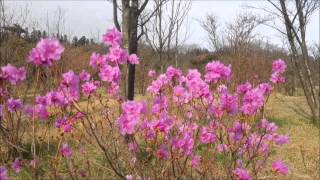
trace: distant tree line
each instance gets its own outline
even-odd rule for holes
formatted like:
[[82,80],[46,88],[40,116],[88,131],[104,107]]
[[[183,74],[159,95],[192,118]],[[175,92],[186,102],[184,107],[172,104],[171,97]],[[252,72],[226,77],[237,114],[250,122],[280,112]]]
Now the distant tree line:
[[[13,24],[12,26],[3,27],[3,31],[1,31],[1,40],[4,40],[4,38],[8,38],[9,35],[13,35],[22,38],[28,42],[34,43],[38,41],[42,38],[46,38],[50,35],[45,31],[47,30],[32,29],[31,32],[28,28],[24,28],[17,24]],[[85,36],[81,36],[80,38],[76,36],[75,35],[72,39],[66,34],[62,34],[56,33],[54,36],[49,36],[58,39],[60,42],[64,43],[68,43],[76,47],[97,44],[94,40],[93,38],[88,38]]]

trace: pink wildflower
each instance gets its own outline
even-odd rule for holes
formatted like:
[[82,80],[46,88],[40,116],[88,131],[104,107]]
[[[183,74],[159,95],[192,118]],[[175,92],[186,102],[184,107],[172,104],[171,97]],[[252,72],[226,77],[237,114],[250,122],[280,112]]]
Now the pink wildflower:
[[72,152],[69,146],[67,145],[69,144],[63,144],[61,148],[60,149],[60,153],[63,157],[68,158],[70,158],[72,156]]
[[194,168],[197,168],[200,164],[201,156],[199,155],[193,155],[192,158],[191,162],[191,166]]
[[162,144],[159,149],[156,153],[156,156],[159,158],[165,159],[165,160],[169,159],[169,153],[168,149],[166,145]]
[[206,144],[214,143],[217,139],[215,134],[209,131],[209,129],[204,127],[203,129],[202,127],[200,138],[201,143]]
[[272,168],[274,172],[275,170],[275,172],[280,174],[285,175],[287,174],[289,170],[287,166],[280,160],[276,160],[278,161],[274,161],[272,164]]
[[51,66],[54,61],[56,61],[60,60],[61,56],[62,52],[63,54],[64,49],[61,45],[58,40],[54,39],[46,38],[47,39],[42,39],[37,43],[36,47],[32,49],[30,53],[29,52],[28,62],[32,63],[37,66],[42,66],[40,65],[47,66]]
[[237,169],[233,170],[233,173],[237,179],[238,180],[250,180],[252,179],[249,174],[248,170],[239,168],[235,168]]
[[106,66],[103,66],[100,70],[99,76],[102,81],[105,81],[111,83],[118,83],[120,80],[121,76],[121,72],[118,66],[115,66],[113,67],[109,65],[104,65]]
[[128,101],[122,104],[122,111],[123,111],[121,115],[118,119],[117,123],[120,129],[121,134],[124,135],[129,134],[133,134],[135,130],[135,126],[137,125],[138,121],[140,118],[141,114],[145,112],[145,105],[142,103],[137,102],[133,101]]
[[11,85],[16,85],[20,82],[24,80],[25,80],[26,76],[26,72],[24,67],[19,68],[15,68],[17,67],[10,65],[12,64],[8,64],[5,66],[1,67],[0,75],[0,79],[2,78],[9,81]]
[[237,88],[236,92],[239,94],[244,94],[248,91],[251,90],[252,86],[249,82],[246,82],[246,83],[238,85]]
[[102,67],[106,64],[107,60],[107,56],[105,55],[100,55],[99,53],[95,53],[95,52],[90,56],[90,60],[89,65],[90,66],[95,69],[100,68],[98,67]]
[[174,77],[179,78],[181,75],[182,74],[180,70],[172,67],[173,66],[169,66],[167,69],[166,73],[165,74],[169,80],[172,80]]
[[20,158],[16,158],[14,162],[13,162],[11,166],[12,168],[15,172],[15,173],[19,173],[21,171],[22,167],[22,160]]
[[86,82],[81,86],[82,88],[82,92],[85,96],[89,96],[94,93],[95,93],[98,87],[97,87],[96,83],[92,82]]
[[152,78],[154,78],[156,75],[156,71],[155,70],[151,70],[148,72],[148,76]]
[[120,46],[122,40],[122,36],[121,32],[120,32],[115,28],[111,28],[113,29],[108,29],[106,33],[103,35],[102,40],[106,45],[115,46]]
[[211,83],[215,83],[219,80],[229,80],[231,76],[231,66],[226,66],[218,61],[212,61],[212,62],[207,64],[205,68],[205,81]]
[[264,99],[263,92],[259,90],[261,89],[256,88],[251,90],[250,90],[245,93],[243,100],[243,106],[241,107],[241,111],[246,115],[253,115],[263,106],[264,102]]
[[86,82],[84,81],[89,81],[91,77],[91,75],[87,72],[84,70],[82,70],[82,71],[79,75],[80,80]]
[[278,59],[278,60],[273,61],[272,66],[272,71],[275,72],[284,73],[286,69],[287,65],[286,64],[282,59]]
[[113,48],[110,48],[108,56],[107,54],[108,61],[109,61],[116,64],[123,64],[127,63],[129,56],[126,50],[121,48],[122,47],[112,47]]
[[10,98],[10,100],[9,98],[7,102],[8,110],[8,111],[12,113],[22,108],[23,106],[22,101],[20,99],[16,99]]
[[290,142],[289,137],[284,135],[278,135],[274,137],[274,141],[277,145],[281,145],[279,146],[286,144]]
[[135,54],[131,54],[128,58],[128,62],[131,64],[139,64],[139,59],[137,55]]
[[7,174],[7,170],[6,167],[2,166],[0,166],[0,180],[8,180],[9,179]]

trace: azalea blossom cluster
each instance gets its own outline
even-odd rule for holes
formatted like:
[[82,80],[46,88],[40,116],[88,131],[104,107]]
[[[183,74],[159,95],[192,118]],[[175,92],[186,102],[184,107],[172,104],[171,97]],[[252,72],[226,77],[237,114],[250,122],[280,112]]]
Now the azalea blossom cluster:
[[[189,160],[190,167],[201,173],[204,163],[217,156],[231,157],[228,161],[229,165],[234,168],[231,172],[233,178],[240,179],[250,179],[269,167],[277,174],[288,174],[288,168],[280,159],[271,164],[267,161],[273,148],[289,143],[288,136],[278,134],[276,125],[263,118],[259,122],[251,121],[253,117],[258,117],[265,105],[267,97],[271,94],[274,85],[283,81],[274,82],[272,77],[276,74],[280,78],[285,69],[285,64],[283,60],[278,60],[273,63],[273,69],[271,81],[254,85],[249,82],[238,85],[234,92],[226,86],[232,77],[231,66],[227,66],[216,60],[206,65],[204,79],[199,71],[195,69],[188,70],[185,76],[181,70],[169,66],[167,71],[156,78],[147,89],[153,100],[148,109],[144,102],[134,101],[124,102],[122,106],[122,114],[117,122],[121,134],[136,138],[134,146],[130,143],[128,147],[130,151],[146,151],[153,156],[168,162],[175,161],[178,167],[183,165],[183,161]],[[204,146],[208,147],[210,156],[205,153],[205,158],[201,158],[204,154],[200,149]],[[148,76],[153,77],[154,72],[150,71]]]
[[[0,88],[0,121],[12,121],[26,116],[31,125],[40,120],[40,126],[47,124],[52,125],[62,135],[57,150],[60,158],[70,160],[74,155],[72,144],[76,141],[72,133],[78,130],[88,132],[89,136],[93,137],[105,155],[108,164],[119,177],[128,179],[137,178],[142,175],[148,177],[148,172],[137,172],[140,166],[147,164],[147,159],[157,162],[161,171],[174,176],[183,175],[187,173],[202,175],[211,171],[212,164],[219,166],[217,158],[223,158],[227,176],[234,179],[248,180],[257,177],[260,172],[271,170],[275,174],[285,175],[290,171],[283,161],[279,160],[270,163],[268,159],[273,150],[290,142],[289,137],[278,133],[276,124],[267,120],[263,114],[267,99],[275,86],[285,81],[284,76],[286,65],[284,61],[279,59],[273,62],[272,69],[272,74],[269,82],[255,84],[248,81],[235,87],[231,86],[232,74],[231,65],[226,65],[216,59],[206,65],[202,75],[197,69],[190,69],[186,72],[171,66],[162,74],[157,75],[156,70],[150,70],[148,74],[152,81],[147,90],[149,94],[149,101],[122,101],[120,94],[121,66],[125,64],[139,64],[139,59],[136,54],[130,54],[121,47],[122,34],[114,28],[108,30],[103,36],[102,41],[110,50],[105,54],[93,53],[90,58],[89,65],[93,69],[95,74],[91,74],[84,70],[79,73],[69,70],[61,75],[61,80],[56,87],[47,92],[35,95],[31,103],[27,103],[13,95],[9,86],[16,86],[26,79],[26,72],[24,67],[17,68],[9,64],[1,68],[0,75],[0,84],[6,84]],[[116,149],[114,155],[119,155],[116,145],[111,148],[104,146],[97,134],[98,129],[90,105],[95,106],[95,99],[103,105],[99,117],[108,116],[108,121],[99,121],[105,125],[110,125],[109,129],[116,134],[107,134],[113,137],[123,137],[125,145],[130,155],[129,162],[113,162],[118,160],[125,161],[125,158],[110,158],[111,150]],[[61,59],[64,48],[56,39],[43,39],[30,51],[27,62],[34,64],[36,68],[49,67]],[[38,166],[38,157],[34,156],[32,160],[25,160],[18,157],[11,163],[11,169],[18,174],[24,167],[34,168]],[[109,120],[110,114],[117,114],[115,110],[102,103],[103,98],[113,99],[119,103],[119,113],[116,118]],[[7,167],[0,165],[0,179],[8,179]],[[128,174],[122,174],[116,169],[121,164],[127,164],[138,169],[122,168]],[[79,106],[82,100],[88,103],[85,109]],[[80,171],[80,177],[86,176],[86,171]],[[77,127],[80,123],[83,129]],[[68,142],[66,137],[71,137]]]
[[37,66],[43,66],[47,67],[52,66],[54,62],[60,60],[61,56],[62,52],[63,54],[64,49],[57,39],[46,38],[45,39],[41,39],[37,44],[35,48],[34,48],[30,51],[29,56],[27,62],[31,63]]
[[102,81],[108,83],[108,93],[115,95],[119,92],[119,85],[121,77],[121,71],[119,65],[128,63],[133,64],[139,64],[139,59],[136,54],[129,55],[127,51],[121,47],[122,35],[117,29],[113,28],[108,30],[103,36],[103,43],[109,47],[109,52],[106,54],[93,53],[90,58],[90,62],[89,65],[93,68],[99,71],[99,76]]
[[[120,66],[126,63],[135,64],[139,64],[139,58],[134,54],[129,55],[126,50],[121,48],[122,34],[114,28],[107,31],[103,36],[103,41],[109,48],[109,52],[102,55],[97,53],[93,53],[90,59],[89,65],[97,72],[99,79],[94,79],[92,75],[84,70],[78,74],[71,70],[62,74],[61,80],[57,87],[42,95],[36,95],[32,103],[26,103],[21,99],[12,97],[9,85],[17,85],[26,79],[26,71],[24,67],[18,68],[10,64],[1,67],[0,76],[0,84],[5,84],[0,89],[0,99],[2,100],[0,106],[0,114],[1,120],[8,120],[13,121],[15,117],[22,117],[19,115],[24,114],[28,119],[33,121],[40,120],[44,122],[49,122],[50,117],[55,117],[54,125],[61,133],[68,134],[73,132],[78,123],[83,120],[86,115],[82,112],[71,112],[67,110],[74,108],[74,104],[78,103],[81,97],[87,98],[94,97],[98,89],[104,86],[112,97],[117,97],[119,90],[119,86],[121,75]],[[27,62],[33,64],[38,68],[43,67],[51,67],[56,62],[61,59],[64,48],[57,39],[48,38],[41,39],[28,55]],[[71,149],[68,145],[68,143],[64,143],[59,149],[60,154],[65,158],[69,158],[73,155]],[[18,158],[11,165],[16,173],[19,173],[25,162]],[[1,168],[1,179],[7,178],[6,169],[3,165]],[[62,114],[58,114],[54,111],[60,111]],[[35,157],[30,163],[35,162]],[[37,163],[33,163],[35,167]],[[16,128],[14,127],[6,127],[9,128]],[[4,116],[8,114],[10,116]]]
[[16,85],[20,82],[21,82],[26,79],[26,72],[24,67],[17,68],[14,66],[10,64],[6,64],[8,65],[1,67],[0,76],[0,81],[4,80],[9,82],[12,85]]

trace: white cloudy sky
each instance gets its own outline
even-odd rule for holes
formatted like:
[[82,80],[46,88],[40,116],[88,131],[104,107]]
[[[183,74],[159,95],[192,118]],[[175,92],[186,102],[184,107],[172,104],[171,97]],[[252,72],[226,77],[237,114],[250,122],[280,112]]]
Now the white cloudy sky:
[[[28,5],[30,12],[28,18],[28,22],[37,21],[39,25],[44,25],[48,13],[49,18],[55,18],[54,12],[55,12],[59,6],[65,13],[65,24],[66,22],[65,32],[69,35],[73,36],[75,35],[80,36],[84,35],[88,37],[97,37],[104,33],[105,29],[113,26],[112,15],[112,4],[105,0],[95,1],[83,0],[73,1],[69,0],[65,1],[44,0],[32,1],[20,1],[8,0],[4,2],[12,11],[16,12]],[[202,0],[194,0],[192,3],[191,9],[188,16],[188,21],[189,23],[187,27],[190,33],[190,35],[186,43],[191,44],[198,44],[203,47],[207,46],[206,34],[200,25],[199,20],[204,19],[205,15],[212,13],[219,17],[220,24],[231,22],[236,18],[239,13],[247,11],[255,11],[252,13],[258,13],[264,17],[264,13],[252,9],[244,8],[245,5],[264,6],[271,6],[265,1],[238,1]],[[319,11],[318,9],[311,19],[308,27],[307,36],[307,40],[309,44],[319,43]],[[254,31],[261,37],[274,43],[282,46],[282,40],[278,32],[268,27],[262,25]]]

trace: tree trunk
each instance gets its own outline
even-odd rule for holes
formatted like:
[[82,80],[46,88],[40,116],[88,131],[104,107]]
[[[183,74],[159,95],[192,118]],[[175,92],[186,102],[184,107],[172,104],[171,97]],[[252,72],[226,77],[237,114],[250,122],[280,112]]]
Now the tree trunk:
[[[308,63],[308,52],[306,43],[305,38],[305,32],[306,24],[303,12],[300,6],[300,1],[296,0],[296,5],[297,13],[299,20],[299,29],[301,37],[298,36],[295,28],[293,24],[288,15],[286,5],[284,0],[279,0],[281,7],[281,12],[283,16],[287,34],[287,36],[293,56],[293,60],[295,68],[298,73],[299,80],[303,89],[308,105],[310,109],[312,118],[312,122],[316,124],[319,122],[319,97],[316,96],[316,88],[313,83],[312,78],[311,72]],[[296,40],[301,49],[302,55],[302,66],[298,59],[298,51],[295,42]]]
[[[123,44],[124,48],[128,49],[128,53],[131,54],[135,54],[137,53],[138,45],[137,33],[138,15],[139,17],[138,10],[138,0],[132,0],[131,3],[131,7],[130,5],[130,1],[128,0],[122,0],[122,6],[123,10],[122,15],[122,24]],[[133,100],[134,98],[134,94],[135,72],[135,65],[133,64],[128,64],[127,75],[127,87],[126,91],[127,99],[129,100]]]

